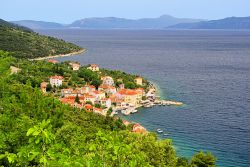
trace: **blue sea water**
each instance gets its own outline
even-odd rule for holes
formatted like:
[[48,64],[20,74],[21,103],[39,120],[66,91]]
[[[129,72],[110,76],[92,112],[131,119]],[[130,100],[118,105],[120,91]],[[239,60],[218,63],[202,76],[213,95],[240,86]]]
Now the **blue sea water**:
[[[181,101],[186,104],[182,107],[164,107],[160,106],[147,109],[140,109],[138,113],[127,117],[126,119],[140,123],[148,129],[154,131],[159,127],[170,134],[168,137],[172,138],[176,149],[179,155],[189,157],[199,150],[209,151],[217,156],[217,165],[223,167],[250,167],[250,31],[176,31],[146,30],[142,31],[136,30],[131,31],[123,30],[47,30],[40,33],[58,37],[87,48],[89,50],[83,55],[59,58],[60,61],[71,60],[78,61],[82,64],[96,63],[104,68],[117,69],[136,74],[140,74],[157,84],[160,88],[160,93],[163,98]],[[160,139],[166,137],[160,135]]]

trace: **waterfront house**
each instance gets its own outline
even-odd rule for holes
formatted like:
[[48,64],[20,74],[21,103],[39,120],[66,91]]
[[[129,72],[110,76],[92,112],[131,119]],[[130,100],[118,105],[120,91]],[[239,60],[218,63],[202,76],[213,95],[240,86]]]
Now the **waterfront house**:
[[142,97],[145,96],[145,90],[142,88],[138,88],[134,90],[137,92],[137,100],[142,100]]
[[78,63],[71,62],[69,63],[71,66],[73,71],[75,71],[79,70],[79,69],[81,65]]
[[114,81],[112,77],[108,76],[103,76],[105,77],[101,77],[102,83],[103,85],[114,86]]
[[147,133],[147,131],[144,127],[139,124],[134,124],[133,127],[132,132],[137,133],[141,133],[142,134]]
[[57,87],[61,86],[63,81],[63,77],[61,76],[51,76],[50,78],[50,82],[51,86],[53,86]]
[[135,90],[127,89],[121,89],[120,91],[119,89],[118,96],[121,96],[125,103],[126,103],[131,106],[137,106],[139,104],[138,95],[136,91]]
[[127,126],[131,123],[129,121],[125,120],[122,121],[125,126]]
[[59,61],[52,59],[50,59],[46,62],[49,62],[55,64],[59,63]]
[[43,82],[40,84],[40,88],[42,92],[42,93],[46,93],[46,89],[48,84],[47,82]]
[[99,71],[99,66],[95,64],[90,64],[89,67],[86,68],[88,69],[95,72]]
[[136,77],[135,80],[134,80],[137,85],[143,85],[143,81],[142,77]]

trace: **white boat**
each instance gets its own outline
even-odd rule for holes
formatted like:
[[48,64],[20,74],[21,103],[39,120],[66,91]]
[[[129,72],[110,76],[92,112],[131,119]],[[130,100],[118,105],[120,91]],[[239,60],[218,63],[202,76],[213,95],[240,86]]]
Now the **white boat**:
[[131,113],[135,113],[139,111],[135,109],[134,108],[131,112]]
[[159,129],[157,129],[158,134],[159,133],[163,133],[163,130]]
[[132,112],[128,109],[124,110],[122,110],[121,113],[127,116],[128,115]]

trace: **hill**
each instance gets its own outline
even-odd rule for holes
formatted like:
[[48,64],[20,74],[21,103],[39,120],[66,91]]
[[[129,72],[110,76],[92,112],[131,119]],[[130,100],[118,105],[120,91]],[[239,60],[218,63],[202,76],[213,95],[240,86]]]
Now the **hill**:
[[39,34],[34,32],[30,29],[22,26],[18,26],[15,24],[10,23],[3,20],[0,20],[0,50],[9,51],[7,52],[12,52],[14,57],[23,58],[27,58],[31,59],[41,57],[51,56],[55,55],[66,54],[79,51],[83,49],[82,48],[71,43],[68,43],[60,39],[58,39],[51,37],[40,35]]
[[164,15],[157,18],[151,18],[133,19],[129,19],[113,17],[101,17],[87,18],[75,21],[73,23],[66,25],[56,23],[37,21],[28,20],[22,21],[14,21],[13,23],[28,27],[32,29],[49,29],[53,28],[55,29],[68,28],[72,28],[93,29],[160,29],[173,25],[180,23],[190,23],[202,21],[203,20],[196,19],[176,18],[168,15]]
[[167,27],[169,29],[236,29],[234,30],[241,29],[250,29],[250,17],[231,17],[219,20],[204,21],[196,23],[182,23]]
[[184,19],[176,18],[168,15],[164,15],[157,18],[146,18],[134,20],[130,19],[118,18],[114,17],[98,18],[88,18],[76,21],[69,25],[68,27],[73,27],[91,29],[160,29],[165,27],[168,26],[180,23],[184,23],[197,22],[201,20],[189,19]]
[[22,20],[18,21],[15,21],[11,22],[22,26],[29,27],[31,29],[58,29],[65,28],[65,26],[63,24],[51,22],[38,21],[28,20]]
[[14,28],[24,31],[30,32],[34,31],[29,28],[25,27],[24,26],[13,23],[8,22],[4,20],[0,19],[0,26],[8,28]]

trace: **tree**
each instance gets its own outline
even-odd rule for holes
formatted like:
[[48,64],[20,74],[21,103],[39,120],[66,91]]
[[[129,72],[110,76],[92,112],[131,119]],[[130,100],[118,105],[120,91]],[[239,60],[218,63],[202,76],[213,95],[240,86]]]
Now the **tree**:
[[46,88],[46,92],[48,92],[52,91],[52,86],[49,82],[49,84],[47,84]]
[[198,153],[193,156],[191,160],[191,166],[194,167],[215,167],[216,165],[215,166],[216,158],[210,153],[206,153],[201,151],[201,152]]
[[101,104],[95,104],[94,106],[97,108],[101,108],[102,107]]
[[75,102],[79,104],[80,104],[80,99],[78,95],[78,93],[75,99]]
[[129,82],[125,84],[125,88],[130,89],[135,89],[136,88],[136,84],[132,82]]
[[178,157],[177,164],[176,166],[179,167],[189,167],[189,164],[188,159],[187,159],[184,157],[180,157],[179,159]]
[[86,101],[86,104],[94,105],[93,104],[91,101]]

